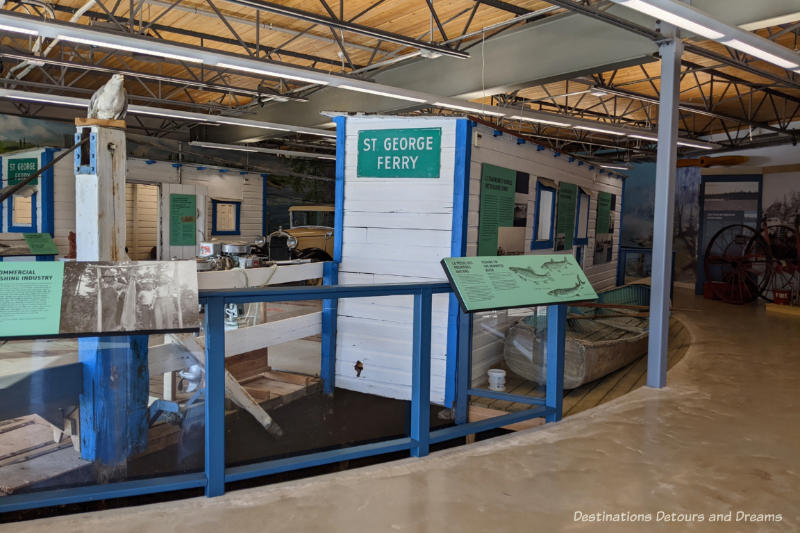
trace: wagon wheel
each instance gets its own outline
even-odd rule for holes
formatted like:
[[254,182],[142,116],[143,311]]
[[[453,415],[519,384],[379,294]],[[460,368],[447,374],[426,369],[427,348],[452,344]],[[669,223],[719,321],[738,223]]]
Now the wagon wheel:
[[783,290],[794,291],[800,268],[800,260],[798,248],[798,233],[795,228],[784,225],[772,225],[764,228],[763,235],[768,244],[772,258],[772,275],[769,283],[762,294],[763,298],[770,302],[774,301],[774,290]]
[[754,301],[769,284],[772,272],[772,261],[768,244],[753,228],[738,224],[724,227],[715,234],[707,247],[704,258],[704,267],[706,280],[711,283],[711,289],[715,297],[729,303],[742,304]]

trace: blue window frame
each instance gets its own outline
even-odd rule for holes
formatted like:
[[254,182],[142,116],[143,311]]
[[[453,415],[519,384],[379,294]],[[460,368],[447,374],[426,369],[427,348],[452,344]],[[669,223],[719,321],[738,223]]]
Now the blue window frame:
[[216,200],[212,199],[212,224],[211,235],[240,235],[240,227],[241,205],[241,201]]
[[589,194],[579,187],[578,192],[575,227],[574,244],[579,245],[588,245],[588,230],[591,198]]
[[555,187],[547,186],[537,179],[536,189],[534,219],[533,236],[531,243],[531,249],[544,249],[553,248],[554,244],[555,211],[556,199],[556,191]]
[[[8,231],[12,233],[38,233],[37,222],[38,213],[37,208],[38,192],[33,194],[24,201],[21,196],[13,195],[6,201],[7,215],[7,223]],[[16,201],[30,203],[29,215],[30,217],[30,223],[21,223],[14,220],[15,204]]]

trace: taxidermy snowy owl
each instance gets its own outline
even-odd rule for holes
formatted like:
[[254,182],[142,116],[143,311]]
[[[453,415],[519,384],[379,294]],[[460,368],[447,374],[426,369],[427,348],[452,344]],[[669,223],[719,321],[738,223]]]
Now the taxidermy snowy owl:
[[125,118],[127,109],[127,94],[123,84],[125,78],[120,74],[114,74],[110,80],[93,94],[88,109],[88,118],[103,119],[112,119],[117,120]]

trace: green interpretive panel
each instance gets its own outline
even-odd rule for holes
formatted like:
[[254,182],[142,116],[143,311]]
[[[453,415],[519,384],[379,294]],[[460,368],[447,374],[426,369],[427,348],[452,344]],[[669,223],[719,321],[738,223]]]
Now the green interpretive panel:
[[498,231],[500,227],[514,227],[514,214],[517,172],[512,170],[488,164],[482,164],[480,208],[479,215],[478,256],[496,256],[498,248]]
[[597,205],[596,226],[596,234],[605,234],[609,233],[610,221],[611,194],[607,192],[600,192],[598,195]]
[[52,236],[48,233],[32,233],[28,234],[23,234],[30,251],[34,255],[57,255],[59,252],[57,247],[53,240]]
[[170,239],[170,246],[194,246],[196,243],[196,195],[190,194],[170,194],[169,211],[169,217],[170,225],[169,229]]
[[492,257],[463,257],[442,259],[442,264],[454,291],[466,312],[470,312],[589,300],[597,299],[597,295],[583,272],[572,255],[554,254],[550,255],[523,255]]
[[0,307],[0,338],[11,337],[52,335],[59,334],[64,266],[64,262],[0,262],[0,301],[4,303]]
[[[13,185],[18,183],[33,174],[38,170],[38,158],[21,158],[17,159],[8,159],[8,185]],[[36,185],[38,182],[38,177],[29,184],[30,185]]]
[[357,177],[372,178],[440,178],[442,128],[412,128],[405,129],[361,130],[358,136],[358,150]]
[[577,186],[571,183],[561,182],[558,189],[557,212],[554,251],[568,250],[572,249],[575,229],[575,218],[577,198]]

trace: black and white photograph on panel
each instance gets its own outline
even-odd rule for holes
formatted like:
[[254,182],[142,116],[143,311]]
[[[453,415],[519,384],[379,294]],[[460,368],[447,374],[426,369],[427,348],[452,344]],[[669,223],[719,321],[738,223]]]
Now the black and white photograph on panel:
[[121,263],[101,262],[70,262],[65,264],[61,310],[60,333],[73,335],[126,333],[177,332],[195,331],[199,329],[198,295],[196,265],[194,261],[154,261]]

